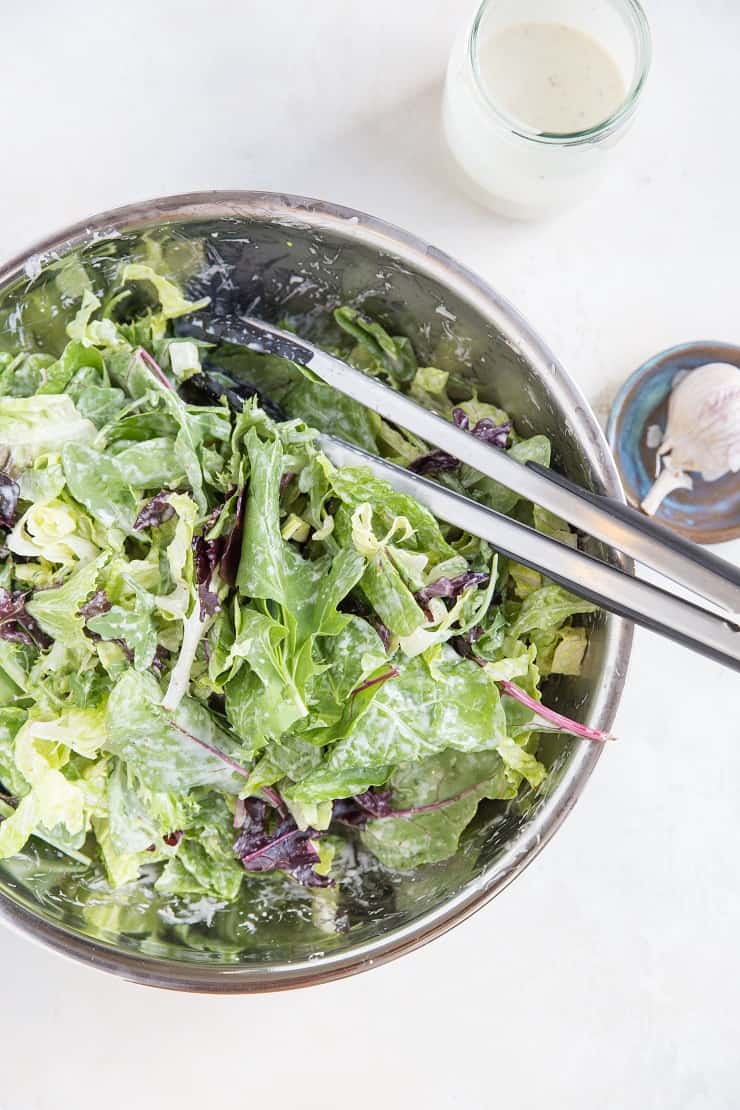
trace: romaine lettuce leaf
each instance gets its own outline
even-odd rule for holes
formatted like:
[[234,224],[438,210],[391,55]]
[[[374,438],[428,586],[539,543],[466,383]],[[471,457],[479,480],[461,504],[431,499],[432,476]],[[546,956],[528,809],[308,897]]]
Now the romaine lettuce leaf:
[[33,502],[16,524],[8,537],[7,544],[12,553],[30,559],[42,559],[49,563],[67,565],[83,563],[95,559],[101,552],[102,537],[97,533],[94,523],[82,509],[73,502],[59,498]]
[[95,711],[73,710],[52,721],[26,720],[14,738],[14,758],[17,771],[31,787],[20,800],[13,814],[0,823],[0,858],[7,858],[21,851],[29,837],[35,832],[41,835],[50,834],[54,841],[68,837],[72,847],[80,847],[92,815],[99,812],[101,800],[94,779],[83,776],[67,777],[64,772],[74,751],[90,759],[96,755],[103,740],[102,715]]
[[96,434],[95,424],[80,415],[70,397],[64,393],[23,397],[0,396],[0,442],[9,449],[16,467],[22,468],[29,465],[40,455],[57,451],[68,442],[90,442]]
[[79,443],[65,445],[62,451],[62,463],[68,488],[77,501],[84,506],[91,515],[107,528],[120,528],[125,534],[130,531],[137,512],[137,501],[127,481],[123,478],[116,458]]
[[519,638],[535,630],[546,631],[556,629],[567,619],[573,615],[594,612],[597,607],[581,598],[577,597],[558,585],[549,584],[533,592],[526,597],[511,630],[512,636]]

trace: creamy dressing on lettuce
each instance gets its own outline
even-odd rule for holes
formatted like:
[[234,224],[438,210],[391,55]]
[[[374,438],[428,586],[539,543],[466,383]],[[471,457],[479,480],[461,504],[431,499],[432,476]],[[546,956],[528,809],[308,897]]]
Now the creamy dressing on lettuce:
[[[42,350],[0,353],[0,859],[15,856],[37,837],[91,869],[101,861],[109,887],[124,889],[151,873],[157,893],[190,898],[203,921],[269,872],[279,872],[308,887],[332,887],[346,871],[345,840],[357,837],[386,867],[408,869],[450,857],[483,798],[506,800],[541,783],[546,771],[537,758],[540,685],[552,673],[577,674],[587,645],[587,631],[572,620],[593,608],[530,570],[499,558],[485,542],[438,523],[423,507],[362,469],[333,467],[317,446],[317,431],[330,431],[575,545],[567,525],[306,375],[294,364],[234,347],[215,348],[177,335],[172,322],[208,308],[208,298],[192,301],[160,270],[161,252],[114,270],[110,289],[94,291],[81,265],[73,288],[65,271],[66,335]],[[519,459],[550,464],[546,437],[520,438],[504,413],[445,370],[419,365],[411,343],[350,307],[338,309],[324,339],[339,355]],[[205,387],[226,381],[245,403],[237,412]],[[327,896],[316,909],[318,928],[328,929],[336,907]]]

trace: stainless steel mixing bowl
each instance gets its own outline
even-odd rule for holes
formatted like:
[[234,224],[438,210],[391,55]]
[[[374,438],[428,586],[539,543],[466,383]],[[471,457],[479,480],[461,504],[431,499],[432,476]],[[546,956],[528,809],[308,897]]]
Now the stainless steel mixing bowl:
[[[287,312],[304,314],[307,324],[338,303],[358,303],[413,340],[422,363],[461,368],[478,381],[482,394],[511,412],[520,430],[545,432],[552,439],[556,466],[591,489],[622,497],[618,477],[601,431],[582,394],[518,313],[492,289],[437,249],[381,221],[346,208],[293,196],[248,192],[217,192],[166,198],[108,212],[69,229],[9,263],[0,272],[0,337],[11,324],[30,345],[39,329],[53,327],[54,308],[41,296],[26,310],[18,308],[78,250],[93,268],[127,256],[146,234],[174,242],[170,265],[192,265],[191,242],[217,249],[251,310],[273,319]],[[368,860],[357,868],[335,905],[289,883],[249,883],[242,902],[232,907],[162,902],[146,884],[112,899],[80,868],[37,844],[21,858],[0,865],[0,918],[21,932],[68,956],[139,982],[191,991],[250,992],[309,985],[360,971],[415,948],[457,924],[500,892],[542,849],[575,803],[600,755],[599,745],[548,737],[541,750],[550,772],[542,788],[511,803],[486,804],[452,860],[405,874],[389,872]],[[611,725],[624,683],[632,632],[617,619],[600,614],[594,622],[583,675],[548,684],[547,699],[569,714],[604,730]]]

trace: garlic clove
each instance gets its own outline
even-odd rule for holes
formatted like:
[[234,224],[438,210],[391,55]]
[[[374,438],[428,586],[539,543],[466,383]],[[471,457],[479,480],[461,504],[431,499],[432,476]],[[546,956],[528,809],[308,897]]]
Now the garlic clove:
[[660,474],[641,503],[642,510],[648,515],[654,515],[662,501],[672,492],[680,487],[689,489],[693,487],[693,482],[689,475],[681,471],[674,470],[670,467],[666,467]]
[[675,488],[691,488],[691,480],[685,471],[697,472],[706,481],[711,482],[728,473],[740,470],[740,368],[726,363],[710,363],[686,374],[674,386],[669,399],[666,432],[656,454],[656,481],[640,505],[648,515],[653,515],[664,498]]

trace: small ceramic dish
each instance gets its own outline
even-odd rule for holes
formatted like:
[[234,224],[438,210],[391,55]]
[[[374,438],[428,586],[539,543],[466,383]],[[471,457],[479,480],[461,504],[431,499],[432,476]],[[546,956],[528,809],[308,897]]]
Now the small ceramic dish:
[[[648,360],[628,378],[615,399],[608,422],[607,435],[629,502],[638,507],[656,478],[656,447],[648,447],[648,429],[655,424],[665,431],[668,399],[676,376],[709,363],[724,362],[740,367],[740,346],[714,342],[693,342],[672,347]],[[681,535],[701,544],[713,544],[740,538],[740,474],[730,473],[715,481],[707,482],[692,473],[693,489],[678,489],[663,499],[655,518]]]

